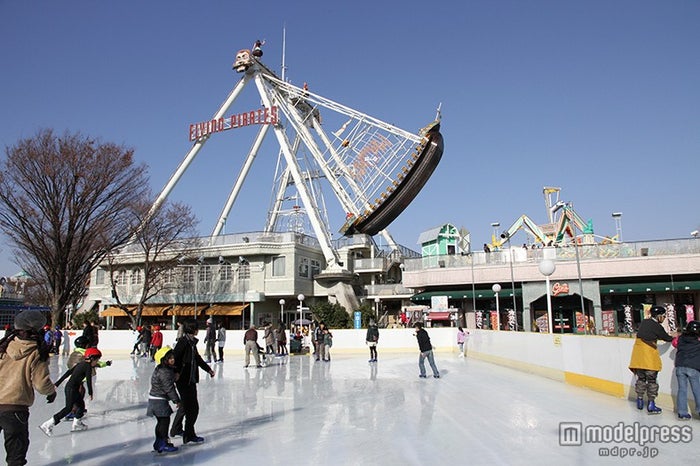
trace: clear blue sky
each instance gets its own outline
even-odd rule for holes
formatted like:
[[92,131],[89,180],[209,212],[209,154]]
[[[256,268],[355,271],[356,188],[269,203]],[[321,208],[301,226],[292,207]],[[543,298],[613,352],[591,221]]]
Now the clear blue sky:
[[[287,76],[296,85],[308,82],[312,91],[413,132],[431,120],[442,101],[445,152],[440,165],[419,196],[389,228],[397,241],[415,249],[419,232],[447,222],[470,229],[475,249],[490,239],[492,221],[507,227],[524,213],[540,224],[546,222],[542,186],[557,186],[584,219],[593,219],[596,235],[614,235],[613,211],[623,211],[623,237],[627,241],[685,237],[700,226],[698,186],[700,133],[700,1],[467,1],[455,2],[393,1],[284,1],[250,2],[212,1],[0,1],[0,61],[2,65],[0,139],[3,149],[43,128],[76,131],[135,148],[137,159],[148,164],[152,190],[159,193],[190,147],[187,132],[189,123],[206,120],[216,111],[240,76],[230,69],[237,50],[250,47],[255,39],[266,39],[264,62],[274,70],[280,70],[283,24],[287,29]],[[171,196],[194,206],[202,234],[210,234],[253,136],[235,131],[214,135]],[[277,152],[271,148],[257,165],[227,226],[227,232],[259,230],[263,227],[272,184],[271,161]],[[16,274],[9,245],[1,244],[0,275]],[[254,101],[231,109],[245,111],[260,105]],[[340,228],[342,217],[330,220]]]

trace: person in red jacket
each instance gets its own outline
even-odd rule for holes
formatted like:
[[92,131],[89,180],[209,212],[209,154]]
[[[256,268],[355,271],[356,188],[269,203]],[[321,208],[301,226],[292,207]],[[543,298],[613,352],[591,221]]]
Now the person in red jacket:
[[160,330],[160,325],[154,325],[153,332],[150,343],[150,356],[152,361],[154,360],[155,354],[158,350],[160,350],[163,344],[163,335]]

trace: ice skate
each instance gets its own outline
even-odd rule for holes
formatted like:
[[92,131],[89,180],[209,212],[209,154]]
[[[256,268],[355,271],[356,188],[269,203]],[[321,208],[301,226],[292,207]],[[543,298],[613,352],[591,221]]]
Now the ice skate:
[[196,435],[192,436],[183,436],[183,444],[187,444],[190,443],[195,444],[199,444],[204,442],[204,438]]
[[79,431],[87,430],[88,429],[88,425],[83,422],[82,419],[75,418],[73,421],[71,430],[72,432]]
[[47,436],[51,437],[53,434],[52,430],[55,425],[56,425],[53,418],[51,418],[39,426],[39,427]]
[[179,448],[174,446],[172,443],[166,443],[163,448],[162,451],[164,453],[178,452]]
[[643,398],[639,397],[636,400],[636,406],[638,410],[643,410],[644,408],[644,402]]
[[654,400],[649,400],[647,408],[648,414],[660,414],[662,411],[662,409],[657,407]]
[[179,448],[174,446],[173,444],[165,441],[165,440],[160,439],[155,442],[154,447],[154,451],[158,453],[168,453],[175,452],[179,450]]
[[688,413],[684,414],[680,414],[679,412],[678,417],[678,419],[683,421],[692,419],[692,415]]

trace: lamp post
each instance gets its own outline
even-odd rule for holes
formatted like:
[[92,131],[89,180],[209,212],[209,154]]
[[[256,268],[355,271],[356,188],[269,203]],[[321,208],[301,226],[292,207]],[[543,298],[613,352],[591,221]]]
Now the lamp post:
[[[240,288],[242,284],[243,303],[243,307],[241,316],[242,318],[241,328],[245,331],[245,317],[246,295],[246,281],[249,275],[249,270],[246,268],[249,264],[247,260],[243,256],[239,256],[238,279]],[[251,312],[251,324],[252,322],[252,310]]]
[[198,315],[198,287],[200,267],[204,261],[204,256],[198,256],[197,263],[196,267],[194,281],[195,279],[194,286],[194,318],[196,322]]
[[516,331],[517,329],[517,307],[515,294],[514,281],[513,261],[514,259],[512,247],[512,244],[510,240],[510,234],[509,235],[507,231],[500,236],[505,239],[508,245],[509,255],[510,274],[511,278],[512,299],[513,309],[515,313],[516,317]]
[[303,318],[303,302],[305,298],[304,294],[299,293],[301,294],[298,294],[297,298],[299,302],[298,308],[299,316],[299,325],[301,325],[301,321]]
[[476,295],[475,288],[474,265],[474,253],[473,251],[469,253],[470,258],[471,270],[472,293],[472,310],[475,314],[476,317]]
[[[574,239],[573,243],[575,248],[575,253],[577,268],[577,272],[579,288],[580,301],[581,311],[583,315],[585,320],[584,329],[584,333],[587,334],[588,330],[589,315],[585,306],[582,282],[579,247],[583,242],[583,237],[580,245],[576,238],[576,226],[574,222],[571,223],[574,233]],[[619,213],[613,213],[613,217],[617,219],[623,214]],[[621,226],[618,233],[621,235]],[[569,206],[573,207],[570,203]],[[614,216],[618,215],[618,217]]]
[[374,301],[375,303],[375,307],[376,321],[378,324],[379,320],[379,311],[380,299],[379,297],[375,297]]
[[284,323],[284,309],[285,301],[284,299],[280,299],[279,301],[280,307],[280,323]]
[[500,330],[500,316],[499,297],[499,293],[501,290],[501,285],[499,284],[496,284],[492,285],[492,291],[494,292],[496,300],[496,307],[497,317],[496,322],[497,330]]
[[540,262],[538,267],[541,274],[545,276],[546,289],[547,307],[548,330],[551,335],[553,331],[552,308],[550,290],[550,277],[556,269],[556,265],[551,259],[545,259]]
[[618,238],[618,242],[622,243],[622,227],[621,222],[622,212],[614,212],[613,211],[612,216],[615,222],[616,234]]

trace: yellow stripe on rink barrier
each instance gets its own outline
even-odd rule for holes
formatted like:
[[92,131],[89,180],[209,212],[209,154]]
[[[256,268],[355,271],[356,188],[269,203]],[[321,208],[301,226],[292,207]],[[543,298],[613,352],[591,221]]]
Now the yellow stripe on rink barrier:
[[626,387],[621,383],[576,373],[570,372],[564,372],[565,381],[572,385],[584,387],[600,392],[619,397],[626,397]]

